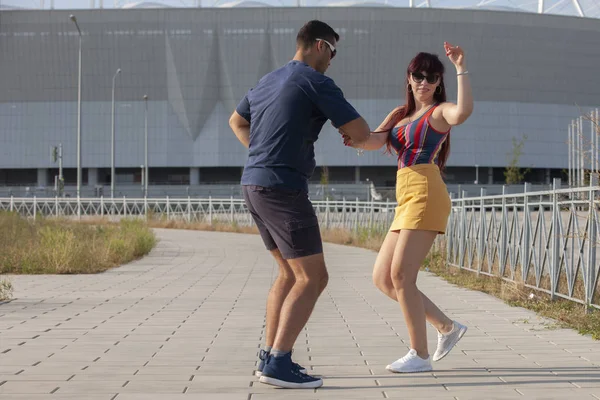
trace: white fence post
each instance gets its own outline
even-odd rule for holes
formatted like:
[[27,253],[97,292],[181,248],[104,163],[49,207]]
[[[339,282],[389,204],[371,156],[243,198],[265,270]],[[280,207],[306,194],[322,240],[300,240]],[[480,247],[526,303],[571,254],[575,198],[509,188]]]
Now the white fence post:
[[358,197],[356,197],[355,208],[356,215],[355,213],[355,232],[358,232],[359,226],[359,201]]
[[484,260],[484,255],[486,235],[486,222],[485,203],[484,196],[486,196],[486,189],[481,187],[480,192],[480,233],[478,247],[478,256],[477,254],[478,264],[477,273],[479,276]]
[[555,299],[556,284],[560,265],[559,255],[560,257],[560,235],[559,228],[561,215],[558,204],[558,194],[557,192],[560,188],[560,179],[555,177],[553,181],[552,208],[552,255],[550,267],[550,282],[551,286],[550,290],[551,300]]
[[[589,237],[588,241],[589,245],[588,264],[588,274],[586,292],[586,314],[590,311],[595,289],[596,264],[597,229],[595,203],[595,190],[590,187],[589,198],[588,233]],[[597,180],[596,176],[590,175],[590,182],[597,184],[597,182],[592,182]]]
[[342,221],[342,225],[341,223],[342,229],[346,229],[346,201],[344,196],[342,199],[342,217],[341,215]]
[[325,206],[325,228],[328,229],[329,229],[329,197],[326,197]]
[[372,197],[371,196],[370,203],[370,208],[369,227],[369,233],[370,235],[370,231],[373,229],[374,211],[374,201]]
[[508,244],[508,220],[507,206],[506,195],[507,197],[506,189],[507,189],[506,185],[503,185],[502,190],[502,201],[501,224],[501,231],[499,262],[499,275],[504,276],[505,269],[507,261],[508,249],[507,250]]
[[188,194],[187,203],[187,222],[190,223],[191,221],[191,198]]
[[466,196],[467,192],[463,190],[461,193],[461,204],[460,227],[459,250],[459,266],[461,269],[464,268],[465,261],[466,241]]
[[524,283],[527,277],[530,265],[530,237],[531,233],[530,216],[528,193],[530,189],[530,184],[525,182],[524,187],[524,191],[523,224],[523,238],[521,250],[521,269],[522,275],[521,277]]
[[209,224],[212,225],[212,196],[209,196],[209,202],[208,206],[209,210]]
[[451,202],[451,210],[447,226],[447,232],[445,236],[446,258],[446,265],[449,266],[451,261],[451,257],[454,240],[454,235],[456,223],[456,210],[454,206],[454,198],[453,193],[449,193],[450,198]]

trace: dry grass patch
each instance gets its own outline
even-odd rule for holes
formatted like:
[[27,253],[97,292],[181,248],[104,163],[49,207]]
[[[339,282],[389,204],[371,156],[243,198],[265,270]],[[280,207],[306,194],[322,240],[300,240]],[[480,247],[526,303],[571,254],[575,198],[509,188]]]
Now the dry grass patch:
[[600,310],[590,309],[586,310],[586,306],[569,300],[558,298],[551,300],[550,295],[527,287],[518,282],[509,282],[497,277],[476,274],[470,271],[447,266],[442,252],[432,252],[426,261],[424,268],[452,284],[490,294],[504,301],[511,306],[520,307],[531,310],[542,316],[555,320],[559,326],[575,329],[581,334],[590,336],[596,340],[600,340]]
[[34,220],[24,218],[15,213],[0,213],[0,273],[21,274],[58,274],[97,273],[139,258],[148,253],[155,245],[156,239],[154,234],[143,221],[123,220],[117,224],[84,224],[62,219],[38,218]]

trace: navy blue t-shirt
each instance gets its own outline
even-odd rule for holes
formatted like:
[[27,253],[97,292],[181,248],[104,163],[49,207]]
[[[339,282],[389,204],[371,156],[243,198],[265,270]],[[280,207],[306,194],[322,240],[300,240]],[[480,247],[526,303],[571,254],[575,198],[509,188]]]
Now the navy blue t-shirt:
[[241,184],[280,188],[308,190],[308,181],[315,167],[314,145],[325,122],[330,119],[336,128],[361,116],[346,100],[342,92],[332,80],[303,62],[292,60],[282,67],[266,75],[251,89],[237,106],[236,111],[250,123],[250,134],[249,155],[242,175]]

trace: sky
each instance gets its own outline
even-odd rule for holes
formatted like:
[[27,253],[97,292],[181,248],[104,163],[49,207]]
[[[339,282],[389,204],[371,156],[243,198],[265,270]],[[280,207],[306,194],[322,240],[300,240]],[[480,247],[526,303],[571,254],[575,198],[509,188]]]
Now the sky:
[[[97,8],[100,2],[103,1],[104,8],[112,8],[116,0],[55,0],[54,1],[55,8],[60,9],[89,9],[92,1],[96,1],[95,2]],[[42,1],[46,4],[44,8],[48,8],[52,0],[5,0],[1,0],[2,4],[7,4],[26,7],[39,7]],[[158,0],[160,3],[183,7],[189,6],[195,4],[197,0]],[[138,0],[117,0],[117,3],[122,4],[140,1]],[[202,1],[206,2],[209,0],[204,0]]]
[[[121,5],[133,2],[137,2],[141,0],[1,0],[0,4],[27,7],[39,8],[43,2],[45,10],[49,8],[52,1],[56,9],[89,9],[93,3],[97,9],[102,1],[104,8],[113,8],[115,3]],[[473,6],[477,4],[487,3],[492,6],[523,8],[536,12],[538,0],[430,0],[433,7],[441,7]],[[546,10],[550,8],[550,13],[576,15],[577,11],[574,6],[574,1],[578,1],[587,16],[600,19],[600,0],[544,0]],[[228,2],[232,0],[149,0],[175,7],[193,7],[200,1],[203,6],[208,7]],[[298,0],[259,0],[270,4],[295,5]],[[410,0],[387,0],[392,4],[407,7]],[[302,0],[303,4],[310,5],[317,5],[327,0]],[[414,0],[415,5],[424,4],[424,0]],[[383,2],[386,0],[373,0],[379,2]]]

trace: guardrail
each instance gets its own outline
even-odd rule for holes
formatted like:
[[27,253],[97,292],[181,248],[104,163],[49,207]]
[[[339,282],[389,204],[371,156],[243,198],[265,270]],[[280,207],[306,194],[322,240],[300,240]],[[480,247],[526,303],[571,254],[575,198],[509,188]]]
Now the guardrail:
[[[506,280],[520,282],[527,287],[594,307],[600,308],[599,265],[599,230],[600,186],[562,189],[557,178],[553,190],[530,192],[530,186],[526,184],[522,193],[486,196],[483,189],[479,197],[469,197],[463,192],[461,198],[452,198],[452,209],[446,234],[437,238],[436,247],[445,252],[448,264],[479,274],[501,277]],[[253,222],[242,199],[234,198],[102,198],[0,198],[0,210],[17,212],[27,217],[48,216],[85,218],[90,217],[155,217],[209,223],[232,223],[249,227]],[[313,201],[321,226],[328,229],[364,230],[368,234],[375,231],[385,232],[392,222],[396,205],[394,202],[362,201],[326,201]]]
[[468,197],[464,193],[462,198],[452,199],[453,207],[444,241],[435,244],[446,249],[447,264],[480,274],[499,276],[506,280],[519,282],[530,288],[548,293],[553,297],[560,297],[598,308],[600,303],[599,275],[600,271],[598,250],[600,225],[598,215],[600,204],[600,186],[560,189],[560,180],[555,179],[553,191],[529,192],[527,184],[521,194],[486,196],[484,190],[479,197]]

